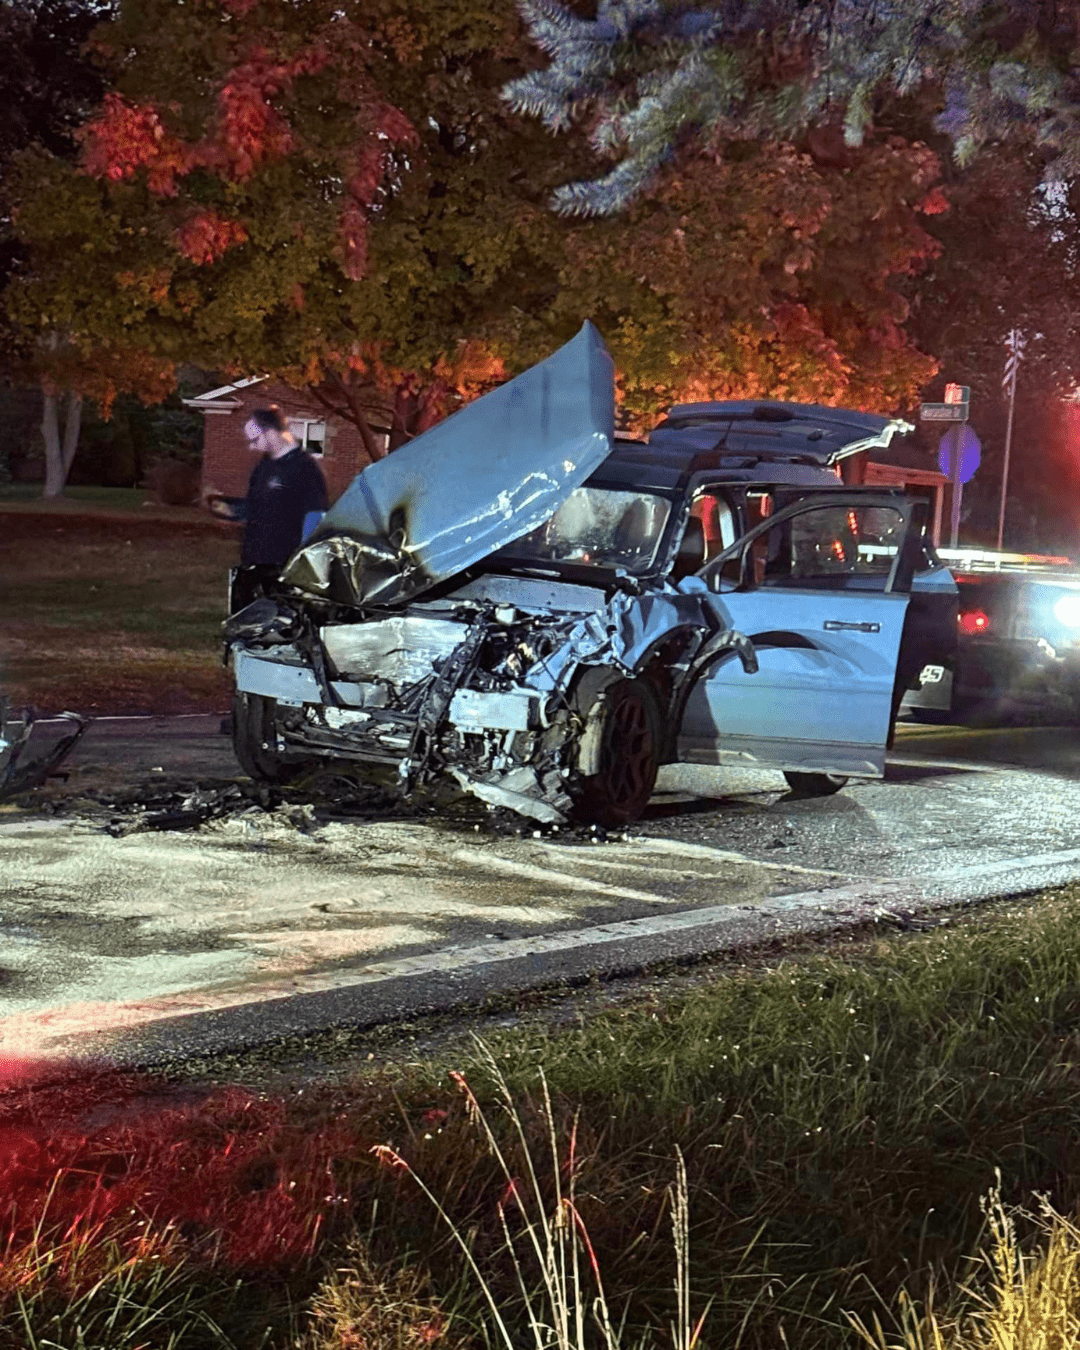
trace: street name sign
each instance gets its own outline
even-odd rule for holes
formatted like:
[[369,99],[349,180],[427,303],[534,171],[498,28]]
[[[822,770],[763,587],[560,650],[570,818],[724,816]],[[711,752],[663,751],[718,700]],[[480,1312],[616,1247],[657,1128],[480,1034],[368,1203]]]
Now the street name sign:
[[920,411],[920,420],[925,421],[948,422],[967,422],[970,405],[966,402],[961,403],[922,403]]

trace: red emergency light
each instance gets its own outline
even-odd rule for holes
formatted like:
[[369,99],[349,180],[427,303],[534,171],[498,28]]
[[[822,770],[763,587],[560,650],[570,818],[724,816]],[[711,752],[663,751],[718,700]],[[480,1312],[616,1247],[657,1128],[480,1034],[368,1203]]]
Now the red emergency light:
[[958,614],[958,624],[961,632],[967,635],[974,635],[984,633],[990,629],[990,617],[983,609],[975,609],[962,612]]

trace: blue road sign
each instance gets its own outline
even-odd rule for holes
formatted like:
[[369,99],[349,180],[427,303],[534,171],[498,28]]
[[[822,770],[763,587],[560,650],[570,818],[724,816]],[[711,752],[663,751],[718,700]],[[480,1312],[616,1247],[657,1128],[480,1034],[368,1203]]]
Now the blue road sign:
[[954,455],[959,455],[960,466],[960,483],[967,483],[973,476],[979,466],[981,457],[981,441],[967,423],[952,427],[942,436],[939,447],[938,461],[941,472],[951,479],[953,477]]

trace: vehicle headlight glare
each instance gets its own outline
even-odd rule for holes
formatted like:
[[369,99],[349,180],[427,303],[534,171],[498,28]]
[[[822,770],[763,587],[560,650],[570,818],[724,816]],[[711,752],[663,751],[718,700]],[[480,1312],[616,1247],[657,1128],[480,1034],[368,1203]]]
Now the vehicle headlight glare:
[[1080,593],[1061,596],[1054,605],[1053,612],[1055,619],[1064,626],[1072,628],[1080,628]]

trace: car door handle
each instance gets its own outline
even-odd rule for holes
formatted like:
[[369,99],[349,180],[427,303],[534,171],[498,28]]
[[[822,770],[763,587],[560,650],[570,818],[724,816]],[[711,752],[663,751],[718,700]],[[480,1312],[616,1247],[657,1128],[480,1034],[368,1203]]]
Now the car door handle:
[[825,620],[822,627],[827,631],[855,631],[867,633],[877,633],[881,631],[880,623],[868,622],[851,622],[835,620]]

